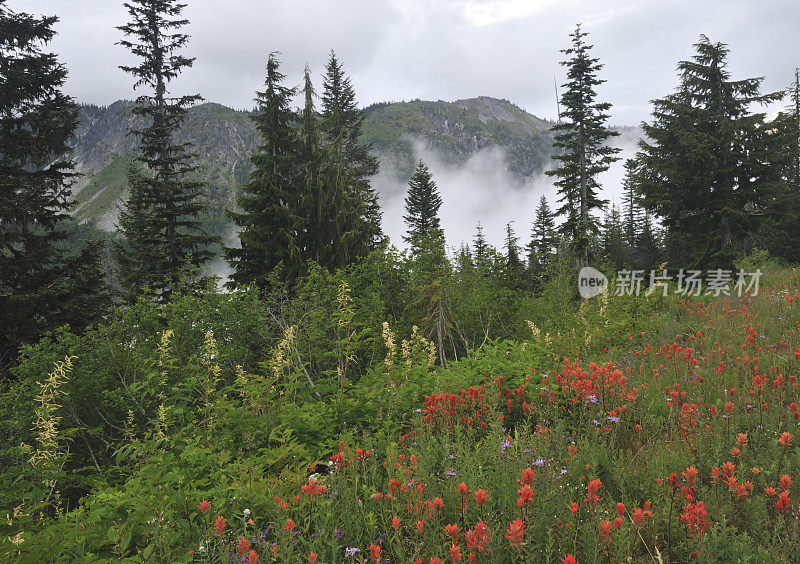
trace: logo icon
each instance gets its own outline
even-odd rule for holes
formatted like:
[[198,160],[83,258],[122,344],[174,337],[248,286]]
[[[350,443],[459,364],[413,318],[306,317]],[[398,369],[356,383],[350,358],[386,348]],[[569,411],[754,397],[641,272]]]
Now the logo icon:
[[586,266],[580,270],[578,279],[579,293],[583,299],[588,299],[607,292],[608,288],[608,279],[602,272],[592,267]]

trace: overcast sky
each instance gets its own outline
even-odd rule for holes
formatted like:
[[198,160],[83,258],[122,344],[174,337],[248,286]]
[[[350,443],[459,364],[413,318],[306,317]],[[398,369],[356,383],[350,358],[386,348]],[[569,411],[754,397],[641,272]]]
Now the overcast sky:
[[[581,21],[605,67],[600,75],[609,82],[600,89],[601,100],[613,102],[612,123],[636,124],[649,116],[649,100],[670,92],[676,85],[675,64],[692,55],[692,45],[702,33],[731,46],[730,64],[734,77],[766,76],[765,90],[786,88],[800,62],[800,3],[796,0],[498,0],[187,0],[184,15],[191,21],[185,30],[193,37],[185,53],[198,59],[174,84],[174,93],[199,92],[207,99],[241,109],[251,109],[255,90],[263,84],[267,52],[279,51],[290,84],[299,84],[302,70],[307,62],[318,78],[330,50],[334,48],[354,81],[360,104],[389,100],[430,99],[453,100],[481,95],[504,98],[541,117],[555,117],[553,76],[563,83],[560,50],[568,45],[568,35],[576,23]],[[59,16],[58,35],[51,45],[70,70],[66,91],[81,102],[108,104],[120,98],[134,98],[131,78],[116,67],[131,60],[124,48],[115,44],[122,35],[114,27],[126,23],[127,15],[121,0],[9,0],[7,5],[16,11]]]

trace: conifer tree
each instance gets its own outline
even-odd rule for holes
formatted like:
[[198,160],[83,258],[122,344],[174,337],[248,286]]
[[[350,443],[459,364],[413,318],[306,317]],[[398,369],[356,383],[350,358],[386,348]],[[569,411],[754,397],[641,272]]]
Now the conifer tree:
[[732,267],[732,262],[763,217],[774,190],[779,184],[779,172],[770,163],[773,158],[769,128],[765,127],[765,114],[750,112],[751,105],[768,103],[779,99],[782,93],[760,94],[761,77],[732,81],[727,65],[728,47],[721,43],[712,43],[702,35],[691,60],[679,63],[680,84],[676,92],[654,102],[653,121],[644,124],[645,138],[639,144],[637,183],[644,207],[662,219],[670,261],[678,262],[684,267]]
[[602,254],[607,265],[617,271],[621,270],[630,265],[630,256],[629,247],[625,238],[625,232],[619,212],[613,204],[605,215],[602,232],[601,243],[601,248]]
[[314,107],[314,90],[307,66],[304,73],[304,86],[302,90],[304,105],[298,117],[297,139],[299,144],[298,157],[298,206],[293,215],[297,224],[294,230],[298,238],[298,244],[293,249],[297,254],[291,257],[290,266],[299,271],[303,271],[309,259],[330,270],[344,267],[369,251],[373,242],[365,216],[366,201],[360,197],[358,192],[351,189],[354,167],[361,166],[351,158],[343,148],[339,139],[323,144],[320,119]]
[[338,147],[344,157],[343,161],[349,163],[347,185],[364,202],[363,215],[370,241],[370,248],[375,248],[386,241],[381,226],[381,213],[377,194],[371,184],[370,178],[378,173],[379,163],[378,158],[371,154],[372,145],[361,143],[360,138],[364,116],[357,105],[354,88],[351,80],[344,72],[341,64],[332,50],[327,65],[323,84],[322,107],[323,129],[329,141]]
[[483,231],[483,226],[479,220],[476,226],[476,232],[473,240],[474,256],[476,265],[484,264],[486,260],[489,249],[489,246],[485,238]]
[[531,239],[527,247],[529,270],[540,272],[545,269],[554,252],[555,247],[557,242],[555,234],[555,219],[546,198],[543,194],[536,210],[534,222],[532,228]]
[[629,246],[634,247],[637,236],[642,227],[643,213],[638,203],[636,192],[635,181],[636,163],[634,159],[627,159],[625,163],[625,175],[623,179],[623,187],[622,202],[624,230],[625,237]]
[[[61,89],[68,73],[55,54],[45,52],[44,48],[55,35],[56,17],[36,17],[29,14],[13,12],[0,0],[0,376],[13,363],[20,345],[32,342],[45,331],[67,322],[77,331],[101,315],[104,298],[104,282],[98,259],[101,247],[92,241],[77,253],[67,249],[66,240],[75,229],[69,227],[67,212],[72,204],[70,196],[75,163],[65,156],[69,153],[69,140],[77,124],[77,105]],[[99,301],[81,301],[88,297]]]
[[443,202],[427,166],[420,160],[409,182],[409,188],[405,202],[405,212],[404,219],[408,227],[407,234],[404,238],[415,250],[419,245],[419,240],[428,236],[432,233],[442,234],[438,212]]
[[553,145],[560,150],[553,158],[561,162],[559,167],[545,174],[558,177],[555,184],[559,189],[561,206],[557,213],[566,218],[561,227],[562,232],[571,238],[574,250],[582,266],[588,265],[590,243],[599,230],[597,220],[591,213],[603,207],[606,202],[599,197],[597,176],[619,158],[614,156],[621,149],[608,146],[607,140],[619,134],[608,129],[605,124],[611,104],[596,102],[595,87],[606,82],[596,77],[602,66],[598,59],[590,57],[591,45],[586,44],[584,39],[587,35],[578,25],[571,35],[572,47],[560,51],[571,58],[560,63],[567,68],[567,79],[561,99],[562,112],[559,123],[552,128],[556,133]]
[[225,255],[234,270],[231,279],[231,286],[241,286],[253,283],[263,287],[274,269],[280,265],[288,266],[297,245],[295,229],[297,218],[293,217],[292,210],[297,208],[297,191],[295,187],[299,177],[296,139],[292,124],[295,116],[289,105],[296,90],[283,85],[284,79],[276,53],[271,53],[268,58],[264,91],[257,94],[258,111],[251,116],[262,139],[256,153],[251,156],[254,167],[248,183],[237,200],[238,210],[227,210],[240,231],[240,248],[225,248]]
[[[132,0],[124,4],[131,19],[129,23],[118,28],[126,38],[119,42],[139,59],[138,65],[119,67],[134,77],[134,88],[146,87],[153,92],[137,97],[133,113],[144,118],[147,124],[143,129],[131,131],[139,137],[139,153],[136,157],[142,171],[130,180],[132,201],[119,226],[128,244],[117,247],[117,252],[122,264],[137,271],[123,271],[120,276],[128,295],[135,295],[139,289],[130,285],[146,279],[155,290],[165,296],[187,270],[204,264],[212,255],[208,247],[214,240],[203,231],[198,218],[205,208],[198,195],[203,183],[188,178],[198,167],[191,164],[190,143],[177,143],[174,138],[184,119],[188,107],[202,99],[199,95],[168,96],[168,84],[178,76],[184,68],[192,66],[194,60],[178,53],[188,43],[189,36],[178,31],[189,22],[180,18],[184,5],[175,0]],[[152,259],[146,263],[137,262],[141,252]],[[143,228],[146,221],[150,221],[150,228]]]

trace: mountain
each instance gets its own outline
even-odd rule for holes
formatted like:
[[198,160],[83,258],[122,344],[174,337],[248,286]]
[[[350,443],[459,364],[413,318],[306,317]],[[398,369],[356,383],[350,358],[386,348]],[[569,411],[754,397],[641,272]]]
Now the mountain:
[[[551,145],[550,122],[539,119],[507,101],[486,97],[480,97],[453,102],[416,100],[409,102],[383,103],[371,105],[364,110],[363,141],[371,142],[383,168],[404,179],[410,176],[420,146],[435,152],[442,161],[456,165],[462,164],[479,151],[495,147],[504,152],[508,171],[522,179],[543,170],[552,152]],[[114,231],[119,206],[126,193],[125,172],[136,145],[135,137],[128,135],[129,128],[142,126],[138,118],[132,115],[133,102],[119,101],[105,107],[86,105],[80,106],[79,125],[74,137],[74,158],[83,178],[73,186],[76,203],[72,213],[80,222],[90,222],[107,231]],[[197,176],[209,185],[206,192],[210,215],[203,221],[210,233],[223,236],[229,231],[224,210],[247,179],[251,169],[250,156],[257,146],[259,139],[247,112],[234,110],[215,103],[205,103],[190,109],[178,137],[178,141],[192,141],[198,167]]]

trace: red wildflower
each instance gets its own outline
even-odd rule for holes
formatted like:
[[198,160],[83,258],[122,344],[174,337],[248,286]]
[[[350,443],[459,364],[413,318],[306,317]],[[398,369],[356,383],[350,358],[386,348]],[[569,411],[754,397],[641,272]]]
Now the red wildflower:
[[774,497],[776,495],[776,491],[774,487],[766,487],[765,490],[766,495],[770,497]]
[[237,552],[242,555],[244,555],[250,551],[251,547],[251,544],[243,535],[239,540],[237,544]]
[[522,471],[521,475],[522,479],[521,484],[530,484],[534,481],[535,477],[535,472],[529,467]]
[[521,486],[518,490],[519,497],[516,504],[520,507],[524,507],[529,504],[532,499],[533,495],[533,489],[528,485],[526,484]]
[[488,496],[485,490],[481,489],[477,489],[479,490],[476,490],[474,496],[476,501],[479,506],[482,506],[487,500]]
[[452,544],[449,552],[451,560],[456,563],[460,562],[462,557],[460,547],[454,544]]
[[625,511],[625,506],[622,502],[618,502],[620,503],[617,503],[616,509],[618,516],[620,516],[624,515]]
[[600,525],[601,535],[601,540],[606,540],[609,538],[611,531],[611,521],[607,519],[601,521]]
[[703,533],[709,526],[709,524],[705,518],[708,514],[702,501],[698,501],[695,503],[689,503],[684,506],[684,511],[680,517],[680,521],[686,524],[689,532],[694,535]]
[[246,563],[247,564],[257,564],[258,558],[258,554],[254,551],[256,550],[250,550],[247,556]]
[[467,531],[465,535],[467,546],[471,551],[484,551],[487,547],[489,543],[488,526],[482,522],[476,524],[475,529]]
[[460,534],[460,530],[458,525],[453,524],[447,524],[444,528],[445,533],[449,536],[453,544],[457,544],[459,539]]
[[671,472],[667,479],[673,489],[673,491],[677,490],[679,485],[678,480],[677,474],[675,472]]
[[696,478],[698,474],[698,470],[693,466],[691,466],[682,472],[682,475],[686,481],[690,485],[694,485]]
[[419,534],[423,532],[424,524],[424,523],[422,519],[416,521],[416,528]]
[[791,505],[789,497],[789,491],[785,490],[779,494],[778,498],[774,504],[777,509],[782,513],[786,512],[790,509]]
[[440,564],[442,563],[441,558],[437,557],[432,557],[430,561],[430,564]]
[[312,551],[310,553],[309,551],[308,560],[309,564],[316,564],[317,554]]
[[372,560],[376,563],[381,561],[381,547],[377,545],[371,544],[369,547],[370,556]]
[[394,516],[391,521],[391,525],[395,530],[399,529],[400,525],[400,519],[398,516]]
[[614,521],[614,527],[618,529],[622,527],[623,521],[621,518],[622,517],[616,517]]
[[285,523],[284,530],[289,531],[293,531],[296,527],[296,523],[291,518],[287,518]]
[[227,524],[225,518],[221,515],[216,518],[214,525],[214,529],[216,534],[220,537],[224,535]]
[[313,498],[315,496],[324,494],[327,490],[327,486],[323,484],[318,484],[318,481],[314,478],[309,478],[309,482],[301,487],[301,492]]
[[789,448],[791,444],[793,437],[790,433],[785,431],[779,436],[778,443],[784,448]]
[[644,522],[645,518],[645,514],[641,508],[637,508],[631,513],[631,518],[638,527]]
[[788,474],[785,474],[781,476],[779,480],[779,484],[782,490],[788,490],[790,487],[792,483],[792,479],[791,478]]
[[597,479],[591,480],[587,486],[587,490],[588,492],[585,501],[591,505],[595,504],[600,500],[597,494],[602,484],[601,480],[599,478]]
[[747,434],[745,433],[739,433],[737,437],[737,442],[740,449],[744,449],[747,443]]
[[732,462],[728,461],[722,466],[722,472],[725,477],[728,478],[732,477],[735,471],[735,466]]
[[517,546],[521,544],[524,533],[525,527],[524,521],[520,519],[516,519],[510,523],[509,527],[506,531],[505,537],[509,540],[511,546]]
[[578,564],[576,559],[574,555],[570,553],[566,554],[565,554],[561,564]]
[[577,514],[578,510],[578,504],[575,502],[571,502],[569,506],[571,511],[573,515]]
[[204,500],[199,504],[198,508],[202,513],[206,513],[210,507],[210,502],[206,500]]

